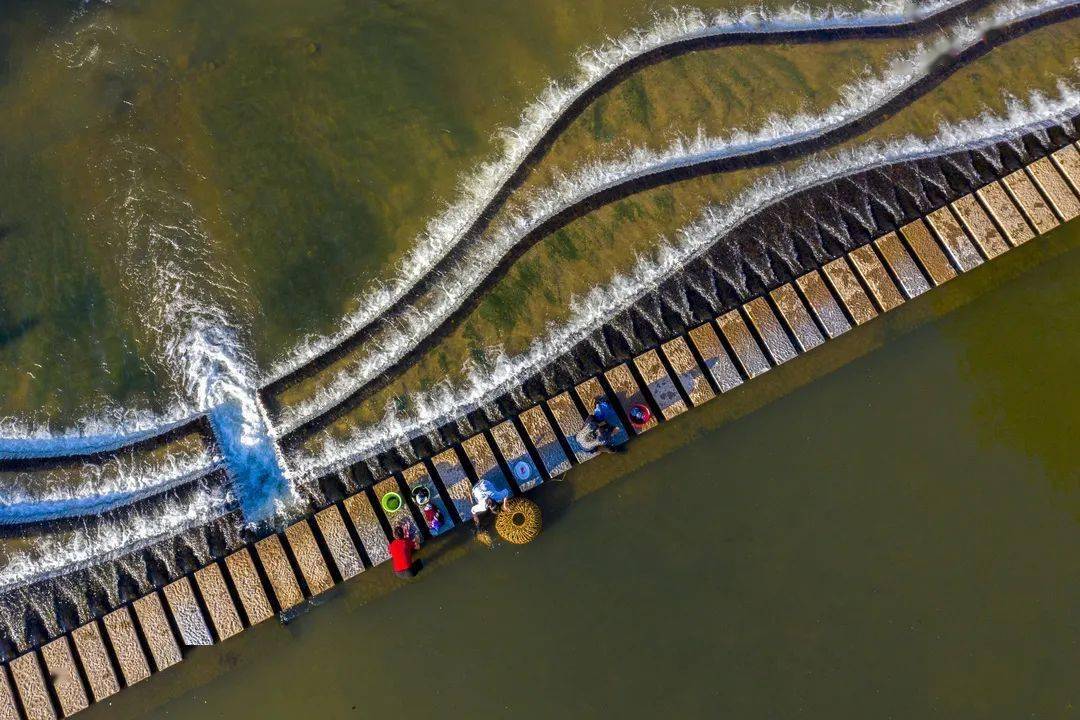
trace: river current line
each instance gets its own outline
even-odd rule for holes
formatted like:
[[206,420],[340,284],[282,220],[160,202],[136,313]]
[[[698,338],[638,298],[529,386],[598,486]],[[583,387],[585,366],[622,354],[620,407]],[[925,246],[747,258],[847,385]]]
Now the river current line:
[[[942,83],[957,71],[996,48],[1037,29],[1077,17],[1080,3],[1074,1],[1046,4],[992,28],[959,49],[951,48],[934,58],[923,75],[894,90],[860,114],[833,125],[824,124],[813,131],[794,134],[777,142],[731,154],[719,151],[668,160],[614,181],[551,212],[524,232],[482,274],[435,322],[417,333],[415,341],[406,350],[380,367],[366,368],[366,376],[354,383],[347,393],[321,398],[324,403],[302,418],[278,427],[284,441],[291,447],[330,424],[381,389],[388,386],[466,318],[494,283],[501,279],[519,257],[540,240],[578,218],[608,204],[646,190],[700,176],[753,168],[796,159],[859,136]],[[416,286],[411,296],[418,301],[426,293],[437,293],[439,280],[450,277],[459,282],[463,272],[475,269],[476,263],[461,255],[468,251],[463,242]],[[417,313],[415,308],[402,306],[358,334],[358,345],[379,346],[378,331],[390,333],[407,326]],[[273,413],[273,402],[267,402]]]
[[492,219],[548,152],[555,141],[593,102],[639,70],[693,52],[736,46],[827,43],[861,39],[897,39],[922,34],[951,23],[992,4],[993,0],[959,0],[955,2],[932,5],[925,11],[918,11],[908,16],[880,16],[862,15],[798,22],[767,22],[756,28],[738,24],[713,26],[678,35],[622,60],[571,94],[528,144],[528,148],[505,173],[487,198],[454,233],[453,237],[422,275],[403,279],[402,286],[380,304],[377,312],[322,348],[316,356],[305,359],[297,366],[274,375],[262,389],[264,396],[270,396],[331,364],[364,341],[363,332],[395,304],[406,303],[417,294],[419,287],[453,260],[453,253],[461,242],[482,233]]

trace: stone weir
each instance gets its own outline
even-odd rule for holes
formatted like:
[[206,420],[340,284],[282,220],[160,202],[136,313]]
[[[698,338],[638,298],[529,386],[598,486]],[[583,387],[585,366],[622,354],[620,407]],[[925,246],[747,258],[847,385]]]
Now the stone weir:
[[[320,483],[326,494],[310,515],[282,530],[256,538],[240,538],[237,518],[228,516],[156,548],[63,578],[67,582],[27,587],[3,597],[6,608],[23,607],[28,626],[5,642],[0,670],[0,720],[65,717],[181,661],[187,649],[222,641],[386,562],[388,530],[397,523],[410,522],[430,536],[407,491],[425,484],[445,509],[446,530],[468,524],[471,486],[483,478],[525,493],[595,456],[573,440],[596,396],[607,396],[630,434],[641,434],[1022,244],[1080,214],[1080,160],[1074,122],[987,150],[913,163],[855,175],[780,203],[746,224],[620,317],[614,318],[543,373],[492,406],[409,445],[329,475]],[[803,253],[766,255],[767,263],[739,268],[722,265],[736,243],[766,244],[774,232]],[[401,493],[407,504],[391,514],[379,502],[390,490]],[[651,410],[648,422],[632,424],[629,410],[639,404]],[[112,587],[87,603],[72,597],[89,587]]]

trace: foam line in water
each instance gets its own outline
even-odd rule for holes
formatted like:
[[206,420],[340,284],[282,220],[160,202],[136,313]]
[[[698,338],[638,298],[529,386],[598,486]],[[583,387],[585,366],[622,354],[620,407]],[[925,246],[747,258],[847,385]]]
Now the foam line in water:
[[909,137],[886,143],[877,143],[815,159],[792,172],[774,171],[751,186],[729,205],[707,208],[696,222],[680,231],[675,242],[662,245],[654,257],[640,259],[635,267],[574,303],[569,321],[540,338],[524,353],[514,356],[498,355],[490,371],[475,373],[459,386],[446,384],[431,392],[412,394],[407,405],[418,409],[413,413],[400,413],[390,404],[382,420],[339,441],[324,433],[320,450],[311,454],[295,450],[289,460],[310,479],[354,463],[433,430],[488,403],[510,391],[563,354],[599,326],[628,307],[717,242],[738,225],[766,207],[815,186],[873,168],[977,148],[1013,139],[1042,128],[1047,128],[1080,115],[1080,92],[1063,81],[1055,98],[1033,93],[1024,104],[1011,99],[1004,117],[987,113],[976,119],[942,126],[932,139]]
[[384,385],[426,346],[451,330],[485,286],[490,285],[496,268],[506,268],[505,261],[582,214],[631,193],[698,174],[745,168],[791,159],[841,141],[886,118],[899,106],[928,91],[970,60],[1013,36],[1007,33],[988,41],[986,32],[1007,27],[1019,27],[1026,32],[1034,18],[1049,18],[1053,12],[1075,8],[1078,0],[1045,0],[1031,3],[1013,3],[997,10],[993,17],[978,25],[963,23],[954,28],[951,37],[898,58],[882,76],[867,76],[841,90],[841,100],[821,113],[772,118],[756,131],[735,131],[723,137],[698,136],[691,140],[681,140],[661,152],[637,149],[615,162],[595,163],[533,196],[523,211],[463,247],[449,267],[441,268],[425,295],[401,307],[365,331],[362,351],[323,386],[299,403],[281,408],[277,429],[283,436],[346,402],[353,404],[362,400],[364,387],[376,378]]
[[226,514],[236,504],[228,489],[219,485],[215,487],[206,486],[196,493],[162,498],[161,502],[137,512],[122,512],[123,518],[104,518],[73,531],[35,537],[32,544],[5,551],[5,563],[0,567],[0,593],[12,588],[57,577],[86,567],[113,560],[179,534],[188,529],[206,524]]
[[459,197],[430,221],[396,269],[397,276],[368,290],[355,301],[357,310],[344,317],[337,331],[325,336],[309,336],[274,364],[264,379],[269,385],[295,372],[358,335],[360,331],[406,295],[410,289],[462,239],[479,230],[484,218],[491,217],[528,171],[546,152],[547,145],[597,96],[615,84],[626,70],[699,49],[747,44],[835,41],[860,37],[894,37],[913,34],[953,20],[962,13],[973,12],[989,3],[985,0],[947,0],[914,6],[906,2],[883,2],[862,11],[834,7],[812,10],[800,4],[777,13],[753,6],[736,15],[721,12],[711,15],[698,9],[674,9],[664,16],[656,16],[651,27],[633,30],[600,46],[579,52],[577,77],[567,83],[549,82],[542,94],[523,110],[517,126],[496,132],[503,144],[496,157],[479,165],[459,181]]
[[102,464],[87,463],[76,467],[73,472],[53,471],[10,473],[5,476],[0,491],[0,525],[20,525],[95,515],[137,502],[206,476],[219,466],[220,458],[210,450],[202,449],[193,453],[171,453],[163,457],[147,459],[127,456],[114,457]]

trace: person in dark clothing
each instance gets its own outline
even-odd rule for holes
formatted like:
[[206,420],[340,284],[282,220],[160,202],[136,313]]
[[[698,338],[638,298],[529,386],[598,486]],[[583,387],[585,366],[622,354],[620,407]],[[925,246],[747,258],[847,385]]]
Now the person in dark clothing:
[[406,527],[407,523],[400,523],[393,528],[393,539],[389,544],[388,549],[391,556],[393,570],[395,575],[402,578],[414,578],[424,566],[420,559],[413,559],[413,550],[419,550],[420,544],[413,531],[411,526]]

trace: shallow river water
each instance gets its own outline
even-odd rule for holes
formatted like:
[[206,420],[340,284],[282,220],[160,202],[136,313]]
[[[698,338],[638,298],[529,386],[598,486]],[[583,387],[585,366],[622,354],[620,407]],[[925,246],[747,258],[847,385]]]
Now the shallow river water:
[[1075,368],[1080,337],[1080,233],[1075,225],[1012,253],[640,439],[626,456],[601,458],[540,493],[548,529],[537,542],[523,548],[471,549],[465,536],[428,550],[429,569],[410,585],[397,588],[384,568],[367,573],[286,627],[269,622],[215,648],[195,650],[183,664],[88,711],[85,718],[116,718],[579,717],[848,717],[961,718],[1074,717],[1080,704],[1080,554],[1080,478],[1077,473]]

